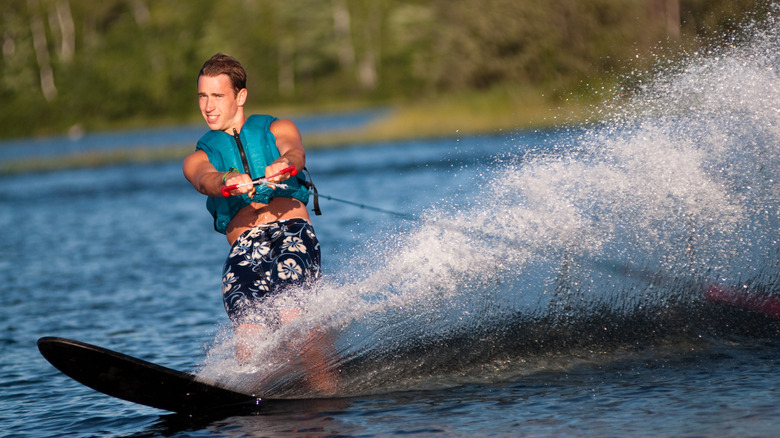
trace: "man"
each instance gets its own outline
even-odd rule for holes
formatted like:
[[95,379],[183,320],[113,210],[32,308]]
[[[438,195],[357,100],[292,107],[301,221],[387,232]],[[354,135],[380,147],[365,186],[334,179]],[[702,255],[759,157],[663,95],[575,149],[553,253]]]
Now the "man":
[[[238,337],[237,356],[240,361],[246,361],[251,353],[252,339],[261,332],[268,321],[267,314],[260,318],[257,308],[262,298],[290,286],[303,284],[320,277],[320,248],[306,209],[309,193],[297,178],[291,177],[305,166],[305,154],[299,131],[293,122],[262,115],[245,116],[244,107],[247,99],[246,72],[235,58],[220,53],[207,60],[198,75],[198,96],[201,113],[211,130],[200,139],[194,152],[184,159],[183,174],[198,191],[208,196],[207,208],[214,218],[214,229],[226,235],[231,250],[223,269],[223,300]],[[276,314],[274,324],[285,324],[299,315],[295,309]],[[269,184],[240,186],[267,175]],[[222,188],[239,184],[229,192],[229,197],[223,196]],[[288,171],[272,177],[292,165],[296,172]]]

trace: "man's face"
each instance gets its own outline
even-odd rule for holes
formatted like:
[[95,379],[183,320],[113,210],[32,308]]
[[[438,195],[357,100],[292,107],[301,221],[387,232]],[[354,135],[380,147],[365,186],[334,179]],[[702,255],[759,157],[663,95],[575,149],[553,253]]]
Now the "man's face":
[[243,123],[243,108],[246,98],[247,89],[242,89],[236,94],[228,76],[224,74],[216,76],[200,76],[198,80],[198,97],[201,113],[210,129],[224,131],[232,135],[233,128],[240,129]]

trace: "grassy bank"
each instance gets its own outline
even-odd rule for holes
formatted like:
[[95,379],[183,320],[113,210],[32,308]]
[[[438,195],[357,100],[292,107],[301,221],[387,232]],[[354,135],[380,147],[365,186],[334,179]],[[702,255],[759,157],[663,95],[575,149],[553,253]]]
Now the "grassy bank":
[[[486,92],[461,94],[394,104],[387,115],[359,129],[307,135],[304,139],[307,148],[321,148],[357,144],[369,144],[386,141],[396,141],[413,138],[448,137],[505,132],[521,129],[546,128],[578,123],[587,119],[588,109],[592,102],[581,99],[570,99],[546,96],[540,92],[531,90],[520,90],[497,89]],[[122,163],[148,163],[180,160],[193,149],[194,137],[192,143],[161,148],[134,147],[120,150],[92,151],[82,154],[21,160],[0,164],[0,174],[4,175],[40,171],[49,171],[61,169],[99,167]],[[311,113],[317,110],[311,108],[301,109],[280,108],[276,110],[266,108],[253,112],[266,111],[273,114]],[[131,125],[139,125],[136,119]]]
[[469,93],[426,99],[395,105],[389,115],[360,129],[342,132],[310,135],[305,139],[308,147],[320,147],[344,144],[367,143],[429,137],[448,137],[505,132],[521,129],[547,128],[581,123],[590,118],[590,109],[596,102],[586,99],[564,98],[549,96],[535,90],[502,89],[479,93]]

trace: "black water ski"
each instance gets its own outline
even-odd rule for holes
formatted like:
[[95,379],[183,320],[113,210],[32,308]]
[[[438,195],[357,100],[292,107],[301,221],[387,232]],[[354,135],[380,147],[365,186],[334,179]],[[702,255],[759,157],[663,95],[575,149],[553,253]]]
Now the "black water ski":
[[75,380],[93,389],[108,395],[135,403],[178,413],[195,413],[221,410],[229,407],[238,408],[260,407],[261,398],[239,393],[195,380],[195,375],[174,370],[110,350],[74,340],[54,337],[44,337],[38,340],[38,347],[41,353],[54,367]]

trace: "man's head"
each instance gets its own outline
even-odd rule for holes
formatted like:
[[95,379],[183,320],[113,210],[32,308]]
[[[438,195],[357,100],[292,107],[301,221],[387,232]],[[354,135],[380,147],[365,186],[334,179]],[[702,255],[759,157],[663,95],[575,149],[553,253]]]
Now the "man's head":
[[247,91],[245,87],[246,81],[246,75],[244,69],[236,59],[224,54],[216,54],[203,65],[198,77],[198,94],[200,110],[209,128],[213,130],[219,130],[232,134],[233,130],[240,130],[244,122],[244,111],[243,107],[246,101]]
[[216,77],[221,74],[227,75],[231,83],[236,94],[241,90],[246,88],[246,73],[243,67],[238,60],[231,56],[221,53],[217,53],[204,63],[198,75],[198,80],[202,76]]

